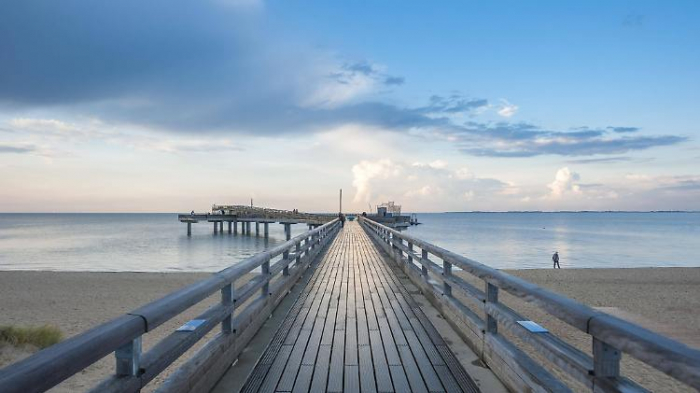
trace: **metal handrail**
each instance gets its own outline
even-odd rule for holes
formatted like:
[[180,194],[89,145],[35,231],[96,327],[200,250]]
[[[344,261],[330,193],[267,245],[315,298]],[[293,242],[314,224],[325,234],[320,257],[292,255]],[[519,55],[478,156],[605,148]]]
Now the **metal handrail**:
[[[43,350],[23,360],[0,370],[0,391],[24,393],[45,391],[84,369],[114,351],[117,362],[115,375],[100,385],[99,391],[137,391],[156,376],[220,322],[223,335],[242,335],[243,331],[269,315],[260,315],[262,310],[272,310],[270,299],[280,299],[306,269],[320,250],[332,239],[340,225],[336,219],[218,272],[209,277],[167,295],[135,310]],[[205,319],[204,324],[185,335],[175,332],[163,339],[147,353],[141,355],[141,337],[209,296],[221,290],[222,301],[211,307],[196,319]],[[261,268],[263,273],[237,289],[234,285],[236,281],[257,268]],[[270,282],[277,272],[283,275],[270,290]],[[247,304],[246,300],[251,299],[259,289],[259,297]],[[257,321],[251,321],[250,315],[254,315]]]
[[[578,380],[590,387],[606,391],[620,391],[623,387],[635,390],[644,389],[619,375],[620,352],[624,352],[690,386],[700,390],[700,351],[629,322],[591,308],[566,297],[417,238],[382,225],[362,216],[360,221],[380,244],[401,263],[412,278],[419,277],[418,284],[433,291],[437,295],[436,300],[448,309],[458,313],[481,334],[480,339],[490,335],[494,337],[498,336],[497,327],[499,323],[531,345]],[[525,318],[498,301],[498,289],[502,289],[516,297],[539,306],[545,312],[591,336],[593,340],[593,358],[554,336],[531,333],[516,322]],[[453,265],[485,281],[485,287],[482,291],[456,276],[451,274]],[[464,294],[484,312],[482,319],[452,295],[453,288]],[[429,259],[429,254],[443,260],[443,267]],[[436,278],[443,282],[442,286],[432,283],[430,278]],[[420,255],[413,247],[420,247]]]

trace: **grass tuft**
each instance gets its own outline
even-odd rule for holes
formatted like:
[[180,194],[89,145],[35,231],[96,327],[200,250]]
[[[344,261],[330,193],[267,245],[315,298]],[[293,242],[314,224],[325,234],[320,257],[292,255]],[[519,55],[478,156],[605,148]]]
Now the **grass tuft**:
[[48,347],[61,341],[63,337],[62,333],[57,327],[48,325],[37,327],[0,326],[0,343],[7,343],[15,346],[32,345],[41,349]]

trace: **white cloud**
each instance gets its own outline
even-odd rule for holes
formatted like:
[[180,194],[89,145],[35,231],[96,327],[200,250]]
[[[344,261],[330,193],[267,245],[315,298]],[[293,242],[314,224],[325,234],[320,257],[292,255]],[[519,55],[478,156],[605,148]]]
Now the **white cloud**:
[[504,117],[509,118],[513,116],[518,112],[519,108],[517,105],[512,104],[506,100],[501,98],[500,103],[501,101],[501,106],[499,110],[497,112],[500,116]]
[[356,193],[354,198],[354,202],[367,202],[371,201],[372,195],[371,183],[375,180],[384,180],[389,178],[398,176],[402,171],[402,167],[394,163],[388,159],[382,159],[377,161],[362,161],[352,167],[353,177],[353,185],[356,189]]
[[500,193],[507,184],[496,179],[480,178],[469,172],[467,168],[451,169],[446,161],[438,160],[408,164],[383,159],[374,161],[363,161],[353,167],[353,185],[356,189],[355,201],[362,209],[367,202],[376,203],[387,200],[395,200],[403,205],[406,212],[418,209],[438,211],[473,209],[472,205],[465,202],[479,201],[491,205],[495,200],[494,196],[500,199],[506,199],[511,197]]
[[448,162],[441,160],[438,159],[429,163],[417,162],[413,163],[412,166],[422,168],[443,169],[447,168],[448,166]]
[[410,198],[417,197],[433,197],[438,196],[443,194],[443,190],[438,187],[430,185],[426,185],[416,190],[410,190],[404,193],[404,197]]
[[469,170],[467,167],[463,167],[458,169],[454,171],[453,176],[457,179],[461,180],[472,179],[474,176]]
[[578,182],[580,179],[580,174],[573,172],[567,167],[563,167],[558,170],[555,176],[555,180],[547,186],[551,189],[549,196],[554,199],[558,199],[568,194],[580,194],[581,192]]

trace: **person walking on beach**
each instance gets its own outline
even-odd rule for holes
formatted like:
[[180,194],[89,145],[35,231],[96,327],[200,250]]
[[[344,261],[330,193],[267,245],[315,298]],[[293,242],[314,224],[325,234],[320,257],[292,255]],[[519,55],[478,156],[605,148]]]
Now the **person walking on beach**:
[[557,268],[561,269],[560,265],[559,264],[559,258],[558,251],[555,251],[553,255],[552,254],[553,268]]

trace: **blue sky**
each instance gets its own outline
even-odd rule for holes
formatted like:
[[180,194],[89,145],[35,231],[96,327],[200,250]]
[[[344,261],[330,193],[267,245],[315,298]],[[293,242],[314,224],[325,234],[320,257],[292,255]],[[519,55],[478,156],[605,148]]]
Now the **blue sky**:
[[391,198],[412,211],[609,209],[613,210],[700,209],[700,146],[698,139],[700,91],[699,2],[551,2],[409,2],[403,1],[355,2],[226,0],[82,2],[11,1],[0,3],[0,183],[0,211],[184,211],[205,209],[212,203],[245,203],[251,196],[264,205],[313,211],[334,209],[337,188],[345,188],[349,206],[357,211]]

